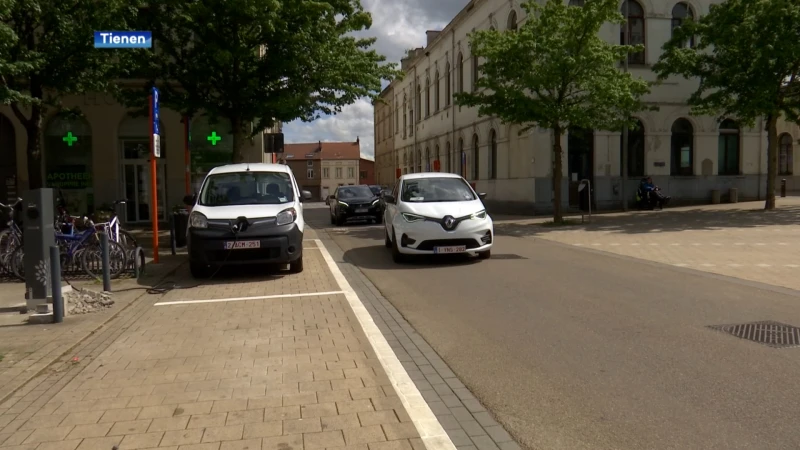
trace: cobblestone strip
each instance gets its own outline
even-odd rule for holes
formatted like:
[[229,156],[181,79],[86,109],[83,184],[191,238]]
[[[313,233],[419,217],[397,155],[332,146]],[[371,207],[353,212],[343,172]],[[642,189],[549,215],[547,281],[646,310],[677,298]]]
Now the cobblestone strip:
[[413,328],[358,268],[343,260],[343,252],[324,230],[317,229],[317,234],[328,250],[347,280],[358,295],[427,403],[453,442],[459,450],[520,450],[519,446],[508,433],[481,404],[428,343]]
[[[84,340],[45,370],[18,390],[7,400],[0,404],[0,447],[8,447],[21,444],[34,430],[32,428],[25,431],[23,425],[35,416],[49,416],[61,403],[48,403],[97,357],[141,317],[151,309],[153,304],[159,297],[146,298],[137,297],[132,307],[122,310],[94,332],[89,338]],[[52,423],[55,428],[57,423]]]

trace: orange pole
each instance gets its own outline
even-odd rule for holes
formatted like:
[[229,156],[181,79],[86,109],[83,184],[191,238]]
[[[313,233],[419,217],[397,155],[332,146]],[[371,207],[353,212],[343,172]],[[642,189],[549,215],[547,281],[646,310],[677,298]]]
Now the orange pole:
[[190,178],[191,174],[190,163],[189,132],[189,123],[190,119],[189,116],[184,116],[184,151],[185,173],[185,195],[191,195],[191,182]]
[[159,263],[158,227],[158,215],[157,175],[157,162],[155,154],[153,119],[154,110],[153,109],[153,97],[151,94],[149,98],[150,124],[150,158],[151,180],[151,198],[152,210],[151,214],[153,234],[153,263]]

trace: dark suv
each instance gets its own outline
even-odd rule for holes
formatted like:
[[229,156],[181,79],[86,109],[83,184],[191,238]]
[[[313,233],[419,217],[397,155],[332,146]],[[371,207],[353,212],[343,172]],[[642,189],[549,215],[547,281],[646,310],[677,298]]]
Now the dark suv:
[[378,195],[377,195],[366,185],[358,185],[354,186],[339,186],[330,197],[330,213],[331,223],[337,225],[343,225],[349,219],[365,219],[377,223],[381,223],[383,218],[383,206]]

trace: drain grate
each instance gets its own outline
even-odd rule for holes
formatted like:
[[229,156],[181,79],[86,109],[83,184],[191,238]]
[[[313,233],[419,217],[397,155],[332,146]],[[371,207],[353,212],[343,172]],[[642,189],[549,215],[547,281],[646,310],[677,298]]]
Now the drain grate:
[[517,260],[528,259],[528,258],[515,254],[493,254],[490,259],[505,260]]
[[739,338],[748,340],[775,348],[781,348],[800,347],[800,328],[794,326],[772,321],[762,321],[742,324],[722,325],[709,326],[709,328],[729,334]]

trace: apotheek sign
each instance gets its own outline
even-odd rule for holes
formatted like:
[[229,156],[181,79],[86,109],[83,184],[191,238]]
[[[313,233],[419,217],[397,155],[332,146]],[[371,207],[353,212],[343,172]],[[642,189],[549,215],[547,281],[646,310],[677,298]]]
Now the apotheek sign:
[[77,166],[61,166],[48,170],[46,179],[47,187],[53,188],[70,189],[83,189],[92,187],[92,179],[91,174],[87,171],[85,166],[75,165]]

